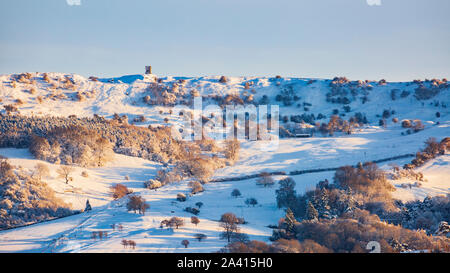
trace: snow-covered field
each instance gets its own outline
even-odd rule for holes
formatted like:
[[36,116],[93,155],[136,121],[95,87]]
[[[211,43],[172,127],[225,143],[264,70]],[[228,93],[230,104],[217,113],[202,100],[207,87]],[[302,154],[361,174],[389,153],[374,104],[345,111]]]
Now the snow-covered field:
[[[88,198],[95,209],[91,212],[21,228],[0,232],[0,252],[20,251],[31,252],[69,251],[84,252],[112,252],[131,251],[123,248],[120,241],[125,238],[136,241],[138,248],[132,251],[144,252],[206,252],[217,251],[227,243],[219,238],[221,231],[218,221],[223,213],[232,212],[239,217],[244,217],[249,224],[242,225],[242,231],[249,235],[251,239],[267,241],[272,232],[268,225],[276,224],[279,218],[283,216],[283,211],[276,208],[275,188],[265,188],[256,186],[254,179],[236,182],[213,183],[205,185],[205,192],[192,196],[185,202],[176,202],[176,194],[181,193],[189,193],[187,183],[173,184],[154,191],[143,189],[143,182],[155,175],[157,163],[120,155],[116,155],[116,160],[104,168],[88,169],[89,178],[74,175],[74,181],[68,185],[61,179],[53,178],[57,165],[47,164],[51,170],[50,177],[44,178],[56,192],[58,196],[73,204],[74,208],[82,209]],[[112,201],[108,187],[116,183],[122,183],[145,198],[151,206],[144,216],[127,211],[123,200]],[[26,149],[0,149],[0,155],[7,156],[13,164],[32,169],[39,160],[34,160]],[[326,178],[331,179],[333,172],[319,173],[295,177],[298,192],[313,188],[318,181]],[[182,217],[185,221],[185,226],[175,230],[159,229],[160,222],[173,216]],[[194,207],[198,201],[204,204],[199,215],[200,223],[196,226],[190,223],[190,214],[183,211],[186,206]],[[90,238],[93,231],[108,231],[108,238],[103,240],[94,240]],[[243,202],[250,197],[256,198],[260,204],[254,207],[249,207]],[[202,233],[208,236],[207,240],[199,242],[194,239],[195,233]],[[236,188],[241,191],[242,196],[238,198],[231,197],[231,191]],[[123,231],[112,231],[112,224],[123,225]],[[188,249],[184,248],[180,242],[187,238],[191,243]],[[127,182],[124,178],[125,174],[131,178]],[[78,173],[86,169],[77,168]]]
[[404,201],[422,200],[426,197],[429,196],[446,195],[450,193],[450,155],[443,155],[427,163],[423,166],[417,169],[418,172],[422,172],[427,181],[422,183],[421,187],[404,188],[400,186],[403,184],[412,184],[416,181],[405,179],[399,180],[393,182],[397,189],[393,194],[394,198],[400,199]]
[[[76,168],[73,182],[67,184],[55,174],[59,166],[34,159],[27,149],[0,149],[0,155],[8,157],[12,164],[30,170],[39,162],[47,165],[52,173],[44,179],[57,194],[76,209],[83,209],[88,198],[94,209],[89,212],[39,224],[0,232],[0,252],[214,252],[225,246],[227,241],[219,239],[220,229],[218,220],[224,212],[233,212],[239,217],[244,217],[248,224],[241,225],[242,231],[252,239],[267,241],[272,233],[270,225],[275,225],[284,212],[276,207],[275,192],[277,186],[265,188],[256,185],[254,179],[231,182],[212,183],[205,185],[205,192],[189,197],[186,202],[176,202],[176,194],[190,192],[186,182],[168,185],[155,191],[144,188],[143,183],[154,177],[161,165],[147,160],[116,154],[114,161],[101,168]],[[337,134],[333,137],[315,137],[303,139],[280,139],[278,149],[269,152],[260,150],[258,142],[245,142],[241,144],[240,159],[236,164],[216,171],[214,178],[238,177],[268,171],[290,171],[337,167],[413,153],[421,149],[429,137],[440,139],[450,136],[450,119],[448,107],[428,105],[435,100],[450,106],[450,94],[448,89],[424,104],[411,96],[392,101],[389,94],[392,89],[413,91],[414,87],[411,83],[389,83],[384,86],[377,86],[370,94],[368,103],[352,102],[350,115],[357,112],[365,112],[371,124],[349,135]],[[48,99],[39,104],[36,97],[48,95],[48,84],[37,78],[37,91],[33,94],[29,93],[30,85],[18,83],[16,88],[10,87],[11,75],[0,75],[0,89],[1,105],[8,105],[21,98],[20,113],[26,115],[91,116],[95,114],[111,117],[114,113],[125,114],[131,118],[143,114],[147,121],[138,125],[162,124],[169,110],[164,107],[145,105],[142,101],[143,91],[153,79],[137,75],[117,78],[113,84],[107,79],[94,82],[77,75],[72,75],[79,89],[93,93],[93,97],[80,102],[73,100],[76,92],[69,90],[58,90],[66,95],[68,99],[56,100]],[[308,85],[309,79],[231,78],[227,84],[218,83],[218,77],[186,78],[185,88],[199,90],[202,95],[215,94],[224,95],[244,92],[244,84],[251,81],[257,98],[267,95],[273,103],[280,85],[294,84],[302,102],[311,102],[310,113],[331,115],[333,109],[340,106],[326,103],[325,97],[328,81],[320,80]],[[433,160],[418,169],[428,181],[419,188],[402,188],[400,184],[416,182],[407,180],[391,181],[398,188],[393,197],[406,201],[437,195],[450,193],[450,155],[444,155]],[[149,202],[150,208],[144,216],[127,211],[124,200],[113,201],[108,188],[117,183],[122,183]],[[389,120],[386,129],[378,126],[379,116],[384,109],[395,110],[398,119],[421,119],[425,125],[425,130],[409,135],[402,135],[405,129]],[[313,188],[318,182],[325,179],[332,180],[334,172],[322,172],[295,176],[297,194]],[[160,228],[160,222],[174,216],[185,218],[185,225],[177,229]],[[191,214],[183,211],[185,207],[194,207],[198,201],[204,204],[199,215],[200,223],[196,226],[190,223]],[[282,114],[302,114],[303,110],[294,106],[280,108]],[[403,165],[413,158],[405,158],[380,164],[382,168],[388,170],[391,163]],[[123,239],[136,241],[136,250],[126,249],[120,244]],[[90,238],[94,231],[108,231],[108,237],[102,240]],[[257,198],[258,205],[250,208],[243,202],[250,197]],[[203,233],[209,237],[200,243],[193,236],[198,233]],[[243,196],[237,198],[231,197],[232,189],[239,189]],[[163,78],[164,82],[175,82],[182,78]],[[190,240],[189,248],[182,247],[181,240]],[[51,78],[64,77],[62,73],[49,73]],[[112,229],[113,224],[123,226],[123,230]],[[83,171],[88,173],[88,177],[80,176]],[[438,110],[441,117],[435,116]]]

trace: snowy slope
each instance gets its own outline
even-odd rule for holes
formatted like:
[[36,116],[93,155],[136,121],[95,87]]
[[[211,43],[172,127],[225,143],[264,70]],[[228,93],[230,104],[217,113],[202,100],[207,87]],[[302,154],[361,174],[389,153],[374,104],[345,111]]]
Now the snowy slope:
[[[150,83],[155,82],[156,75],[136,75],[107,79],[101,79],[95,82],[78,75],[57,73],[48,73],[52,83],[61,88],[64,77],[72,78],[76,86],[75,90],[59,88],[53,91],[52,86],[42,79],[43,73],[32,73],[35,84],[22,83],[16,82],[15,89],[10,85],[14,75],[0,75],[0,89],[1,105],[13,104],[18,98],[25,103],[19,107],[22,114],[67,116],[76,115],[80,117],[91,116],[95,114],[111,117],[114,113],[129,115],[130,119],[138,115],[144,115],[148,120],[147,124],[156,122],[161,123],[168,116],[166,107],[152,107],[144,103],[142,99]],[[170,86],[184,79],[183,88],[188,92],[195,89],[203,96],[213,95],[242,94],[246,92],[252,93],[257,102],[265,95],[270,99],[270,104],[281,104],[274,99],[284,87],[291,87],[300,100],[291,106],[280,106],[280,116],[305,113],[318,115],[320,112],[329,118],[332,114],[333,109],[339,109],[343,114],[342,105],[327,103],[325,94],[329,91],[330,80],[317,80],[309,84],[310,79],[292,78],[284,78],[230,77],[227,83],[218,82],[219,77],[202,77],[196,78],[174,77],[159,78],[165,84]],[[349,118],[353,113],[362,112],[366,114],[370,122],[378,125],[378,120],[384,109],[396,111],[395,117],[401,119],[417,119],[434,122],[448,120],[450,101],[450,89],[445,89],[432,99],[425,101],[418,101],[413,95],[417,84],[409,82],[403,83],[389,83],[382,85],[371,83],[373,90],[368,92],[369,102],[363,104],[359,99],[350,103],[351,111],[345,115]],[[410,92],[409,96],[405,98],[398,98],[393,102],[390,94],[393,89]],[[83,92],[90,95],[84,101],[77,102],[75,98],[77,92]],[[302,107],[296,107],[297,103],[308,103],[312,105],[307,113]],[[64,99],[48,98],[48,95],[53,93],[59,95],[64,94]],[[41,104],[37,100],[38,95],[45,99]],[[245,89],[245,83],[252,83],[250,89]],[[29,92],[33,87],[37,90],[33,95]],[[439,119],[435,115],[438,110],[442,114]],[[437,101],[441,103],[438,107],[432,104]],[[160,109],[165,113],[161,116]]]
[[408,154],[413,154],[423,148],[425,141],[430,137],[441,139],[450,135],[450,122],[446,122],[439,125],[435,125],[413,135],[402,136],[400,125],[395,125],[386,129],[374,128],[368,128],[361,132],[357,132],[349,136],[331,137],[315,137],[304,139],[281,139],[277,150],[273,152],[262,152],[259,148],[258,142],[247,142],[242,144],[243,148],[239,162],[233,166],[227,167],[216,171],[215,178],[233,177],[245,174],[256,174],[264,171],[269,172],[280,171],[291,172],[289,171],[316,169],[338,167],[346,165],[355,165],[359,162],[366,162]]
[[444,155],[428,162],[423,166],[414,170],[423,173],[426,180],[425,182],[419,182],[423,185],[419,187],[403,188],[402,185],[407,185],[416,183],[416,180],[404,179],[392,181],[396,187],[396,190],[393,195],[394,197],[403,201],[407,201],[422,200],[428,196],[446,195],[450,193],[450,155]]
[[[249,222],[240,228],[253,239],[267,241],[272,232],[268,226],[275,224],[283,214],[282,210],[277,209],[275,197],[275,188],[265,188],[256,186],[254,179],[236,182],[213,183],[205,185],[205,192],[193,196],[181,203],[176,201],[176,194],[189,192],[187,183],[171,184],[155,191],[151,191],[143,188],[143,183],[155,174],[155,163],[125,156],[116,155],[116,160],[105,167],[87,170],[90,174],[89,178],[76,177],[71,184],[80,190],[76,193],[61,193],[61,189],[73,187],[65,185],[64,180],[48,177],[46,180],[51,187],[57,191],[59,196],[72,203],[77,208],[83,208],[86,199],[90,200],[94,208],[91,212],[21,228],[0,232],[0,252],[113,252],[132,251],[124,248],[120,243],[123,238],[136,241],[138,248],[132,252],[208,252],[217,251],[225,245],[226,241],[219,239],[220,229],[218,221],[223,213],[232,212],[239,217],[243,217]],[[151,206],[145,216],[126,211],[124,200],[112,201],[107,188],[115,183],[122,183],[145,198]],[[32,158],[25,149],[0,149],[0,155],[8,156],[13,164],[20,165],[25,169],[32,169],[39,161]],[[300,193],[313,188],[318,181],[332,178],[333,172],[310,174],[296,178],[297,186],[296,190]],[[185,221],[185,226],[177,230],[159,229],[160,222],[173,216],[182,217]],[[191,214],[183,211],[186,206],[194,207],[197,202],[205,203],[199,215],[200,223],[197,227],[190,223]],[[108,240],[94,240],[90,238],[93,231],[108,231]],[[247,207],[244,201],[251,197],[256,198],[260,204],[254,207]],[[209,237],[200,243],[193,238],[196,233],[205,233]],[[236,188],[241,191],[242,196],[238,198],[231,197],[231,191]],[[120,223],[125,228],[121,231],[113,231],[111,225]],[[187,238],[191,243],[189,249],[184,249],[180,242]],[[48,164],[53,175],[57,165]],[[124,175],[130,175],[130,181],[123,180]]]
[[[0,252],[215,252],[227,244],[219,238],[220,231],[218,220],[223,213],[232,212],[249,222],[240,228],[253,239],[267,241],[273,231],[267,226],[276,224],[284,212],[276,207],[275,188],[262,188],[255,185],[255,179],[207,184],[204,192],[191,197],[183,204],[175,200],[177,193],[188,193],[186,182],[169,185],[155,191],[145,190],[142,183],[154,177],[161,165],[147,160],[115,154],[115,160],[104,167],[88,169],[76,167],[74,181],[67,185],[56,174],[57,165],[35,160],[26,149],[0,149],[0,155],[8,157],[13,164],[31,171],[37,163],[45,163],[50,169],[52,174],[44,179],[56,192],[59,197],[72,204],[75,209],[83,209],[88,198],[95,209],[91,212],[35,225],[0,232]],[[373,87],[368,96],[369,102],[363,104],[359,99],[350,103],[351,111],[346,114],[346,119],[358,112],[366,113],[370,124],[348,136],[337,133],[334,137],[317,136],[306,139],[281,139],[278,148],[269,152],[262,152],[258,142],[243,142],[239,160],[236,164],[216,171],[214,178],[238,177],[268,171],[291,171],[337,167],[413,153],[421,149],[429,137],[440,139],[450,136],[450,118],[449,113],[450,93],[447,88],[431,100],[419,101],[413,97],[416,83],[388,83],[382,86],[372,82]],[[35,84],[17,83],[15,88],[11,85],[12,75],[0,75],[0,106],[16,103],[18,98],[24,103],[18,106],[20,113],[25,115],[88,116],[95,114],[111,117],[116,113],[128,115],[130,120],[139,115],[145,116],[146,121],[137,125],[162,124],[167,117],[171,123],[168,107],[150,106],[141,101],[146,89],[155,80],[155,76],[135,75],[92,81],[78,75],[55,73],[47,73],[57,86],[67,76],[73,79],[76,85],[75,89],[52,89],[50,85],[42,80],[43,73],[32,73]],[[252,91],[257,101],[265,95],[270,99],[270,104],[280,104],[274,100],[281,88],[290,86],[300,98],[299,103],[311,104],[307,113],[302,106],[280,106],[281,115],[310,114],[325,114],[327,118],[319,121],[326,122],[336,108],[343,114],[342,105],[326,103],[326,94],[329,90],[329,80],[315,80],[296,78],[269,78],[233,77],[226,83],[219,83],[219,77],[204,77],[194,78],[171,77],[160,79],[168,85],[184,80],[183,88],[188,92],[195,89],[203,96],[212,95],[242,94]],[[416,182],[406,180],[392,181],[397,188],[394,197],[404,200],[422,199],[427,195],[445,194],[450,192],[450,158],[446,155],[429,162],[417,170],[424,173],[426,180],[421,188],[403,189],[400,184]],[[112,201],[108,188],[115,183],[122,183],[147,200],[151,207],[145,216],[126,211],[124,200]],[[425,130],[409,135],[401,135],[406,130],[389,119],[385,129],[377,125],[384,109],[395,110],[393,117],[400,119],[421,119],[425,125]],[[298,194],[311,189],[321,180],[333,178],[333,171],[293,176]],[[173,216],[184,217],[186,224],[178,230],[159,229],[160,222]],[[198,216],[201,222],[197,227],[190,223],[190,214],[182,210],[186,207],[193,206],[198,202],[205,203]],[[124,249],[120,243],[122,239],[133,240],[137,242],[137,250]],[[407,98],[391,99],[391,89],[411,92]],[[93,240],[90,235],[95,231],[108,231],[108,238],[103,240]],[[244,202],[252,196],[258,200],[257,207],[247,207]],[[197,233],[204,233],[209,237],[201,243],[192,238]],[[91,94],[83,101],[77,101],[76,92]],[[236,187],[244,196],[234,199],[230,194]],[[399,165],[409,162],[411,157],[392,161]],[[125,228],[121,231],[112,229],[111,225],[120,223]],[[191,244],[187,250],[180,242],[187,238]],[[386,170],[390,168],[387,162],[379,165]],[[48,95],[53,93],[61,97],[53,99]],[[245,84],[252,82],[249,90],[245,90]],[[80,176],[83,171],[89,173],[88,177]],[[41,102],[37,101],[39,96],[45,99]]]

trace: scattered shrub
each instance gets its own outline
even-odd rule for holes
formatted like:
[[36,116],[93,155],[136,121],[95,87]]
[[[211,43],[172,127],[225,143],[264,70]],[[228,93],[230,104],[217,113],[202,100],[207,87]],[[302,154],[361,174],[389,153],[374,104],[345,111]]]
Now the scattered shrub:
[[235,189],[231,192],[231,196],[232,196],[236,198],[240,196],[241,196],[241,192],[237,189]]
[[256,182],[257,185],[260,185],[264,187],[272,187],[275,183],[275,182],[270,174],[266,172],[264,172],[260,174],[259,177]]
[[200,210],[196,208],[188,207],[187,206],[184,210],[189,213],[191,213],[195,215],[198,215],[200,212]]
[[50,173],[50,171],[46,164],[41,163],[37,163],[34,170],[33,177],[37,178],[40,182],[41,181],[43,177],[48,176]]
[[182,193],[178,193],[176,198],[177,200],[177,201],[181,202],[185,202],[187,199],[186,195]]
[[251,206],[250,205],[254,207],[255,206],[259,203],[258,202],[255,198],[249,198],[247,199],[246,199],[245,203],[247,206]]
[[191,193],[194,194],[196,194],[204,191],[204,189],[201,183],[197,181],[192,181],[188,183],[188,185],[191,189]]
[[149,189],[153,189],[155,190],[161,187],[162,187],[162,183],[160,181],[152,179],[149,179],[151,180],[145,182],[144,185],[145,187]]
[[132,193],[132,191],[128,189],[125,185],[119,183],[113,186],[111,186],[111,193],[114,200],[117,200],[122,198]]
[[195,225],[196,227],[200,222],[200,221],[198,217],[194,216],[192,216],[191,219],[191,223]]
[[69,205],[65,203],[60,199],[56,197],[54,191],[45,183],[36,178],[25,173],[20,169],[15,169],[6,158],[0,157],[0,230],[40,222],[70,215],[74,213]]
[[194,236],[200,243],[203,239],[204,241],[207,237],[207,235],[199,233],[197,234],[195,234]]
[[180,243],[186,248],[187,248],[189,244],[189,241],[188,240],[184,240]]

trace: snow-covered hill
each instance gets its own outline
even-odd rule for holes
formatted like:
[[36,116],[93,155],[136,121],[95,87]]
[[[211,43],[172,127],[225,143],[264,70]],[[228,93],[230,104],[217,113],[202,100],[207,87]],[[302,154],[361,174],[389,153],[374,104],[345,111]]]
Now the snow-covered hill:
[[[176,202],[176,194],[189,192],[187,183],[171,184],[155,191],[151,191],[143,188],[143,183],[156,173],[156,164],[152,162],[116,154],[116,160],[105,167],[94,169],[77,168],[74,181],[67,185],[63,180],[56,178],[56,165],[46,163],[51,170],[50,176],[45,178],[49,185],[56,191],[58,196],[71,203],[75,208],[82,209],[86,200],[90,200],[94,208],[91,212],[21,228],[0,232],[0,252],[113,252],[132,251],[121,246],[121,239],[134,240],[139,247],[132,252],[210,252],[219,250],[227,243],[219,238],[221,231],[218,221],[223,213],[232,211],[239,217],[244,217],[249,224],[242,225],[242,231],[252,239],[267,241],[273,231],[267,226],[275,224],[284,212],[276,208],[275,189],[256,186],[255,179],[238,182],[213,183],[205,185],[205,192],[192,196],[185,202]],[[125,200],[112,201],[108,188],[116,183],[122,183],[145,198],[151,206],[145,216],[126,211]],[[32,158],[28,151],[23,149],[0,149],[0,155],[9,157],[11,162],[31,171],[39,161]],[[331,178],[332,172],[306,175],[297,182],[297,190],[301,192],[314,186],[320,179]],[[185,221],[185,226],[173,230],[161,229],[160,222],[173,216],[182,217]],[[197,227],[189,222],[191,215],[183,210],[186,206],[194,207],[199,201],[204,204],[199,215],[200,223]],[[91,240],[92,231],[108,231],[108,238],[104,240]],[[250,197],[256,198],[260,204],[254,207],[247,206],[244,201]],[[199,242],[193,238],[198,232],[208,236],[207,240]],[[231,196],[232,190],[238,188],[243,196],[236,198]],[[187,238],[191,243],[189,248],[185,249],[180,243]],[[112,230],[112,224],[123,225],[123,230]],[[86,178],[77,175],[83,171],[87,171],[90,177]],[[129,176],[129,180],[124,179],[125,174]]]
[[[148,121],[142,125],[158,122],[162,124],[165,117],[169,117],[167,108],[160,106],[152,107],[142,101],[147,93],[149,85],[157,81],[169,87],[177,86],[181,93],[189,94],[194,90],[204,97],[212,95],[222,96],[239,94],[240,96],[253,95],[253,101],[259,102],[266,95],[268,99],[268,104],[280,104],[280,115],[313,114],[317,117],[320,113],[329,119],[335,109],[349,117],[358,112],[366,114],[369,122],[377,125],[383,110],[396,111],[392,116],[401,119],[418,119],[431,122],[444,121],[448,120],[450,101],[450,90],[447,84],[442,84],[435,89],[441,91],[429,100],[419,100],[414,97],[415,90],[422,85],[427,88],[433,88],[433,82],[380,83],[376,82],[347,82],[343,84],[346,93],[346,97],[350,98],[350,108],[348,112],[344,111],[342,103],[327,103],[327,95],[330,91],[331,80],[291,78],[230,77],[224,84],[219,81],[220,77],[201,77],[197,78],[175,77],[158,78],[153,75],[137,75],[93,81],[78,75],[58,73],[46,73],[49,79],[44,82],[43,77],[44,73],[30,73],[31,78],[22,82],[18,81],[16,75],[0,75],[0,94],[2,105],[14,104],[21,100],[18,106],[20,113],[34,115],[54,115],[63,116],[76,115],[80,117],[91,116],[95,114],[110,117],[115,113],[128,115],[130,120],[136,116],[143,115]],[[283,93],[296,98],[287,107],[281,102],[277,101],[276,96]],[[78,92],[83,96],[82,100],[77,99]],[[65,84],[67,77],[73,83]],[[436,117],[436,112],[440,112],[440,118]],[[395,100],[391,99],[395,92]],[[352,92],[357,95],[352,98]]]
[[[178,77],[158,78],[153,75],[135,75],[116,78],[92,80],[78,75],[48,72],[48,79],[44,80],[44,73],[31,73],[28,79],[21,80],[15,75],[0,75],[0,106],[15,105],[22,115],[40,115],[89,117],[95,114],[111,118],[114,114],[127,115],[131,123],[135,117],[144,116],[146,121],[136,121],[136,125],[146,126],[173,122],[169,106],[150,105],[143,100],[152,84],[159,83],[168,87],[181,89],[180,94],[187,97],[194,92],[204,97],[235,95],[257,101],[265,100],[269,104],[280,104],[280,116],[314,114],[317,122],[326,122],[335,113],[347,119],[359,112],[367,116],[368,124],[359,128],[351,135],[336,134],[332,137],[292,138],[281,139],[277,150],[261,152],[258,142],[245,141],[241,145],[240,159],[235,164],[216,171],[213,178],[222,179],[266,172],[293,171],[337,167],[414,153],[420,150],[427,139],[433,137],[440,139],[450,136],[450,88],[436,87],[436,81],[395,83],[373,82],[345,82],[342,91],[333,81],[325,79],[233,77],[222,83],[219,77],[204,77],[194,78]],[[144,188],[143,183],[154,177],[162,164],[138,158],[115,154],[115,160],[100,168],[75,168],[74,181],[68,185],[56,176],[56,170],[60,166],[34,159],[27,149],[0,149],[0,155],[8,157],[11,163],[31,172],[38,162],[49,166],[50,175],[44,179],[55,191],[57,195],[77,209],[83,209],[88,198],[94,208],[91,212],[25,227],[0,232],[0,252],[119,252],[123,251],[156,252],[216,252],[227,243],[219,238],[220,230],[218,221],[223,213],[232,212],[249,222],[241,228],[250,238],[267,242],[272,230],[268,225],[274,225],[285,212],[276,207],[275,192],[277,187],[265,188],[255,185],[255,179],[205,184],[205,192],[189,197],[186,202],[176,202],[176,194],[189,192],[187,182],[167,185],[155,191]],[[419,188],[403,188],[402,184],[416,182],[406,179],[391,182],[398,188],[393,197],[406,201],[450,193],[450,158],[446,155],[434,159],[418,169],[428,181]],[[120,182],[146,199],[151,206],[144,217],[127,211],[124,200],[113,201],[109,192],[110,186]],[[333,180],[333,171],[292,176],[298,194],[310,189],[323,179]],[[421,120],[426,128],[416,133],[406,134],[400,122],[394,123],[391,118]],[[172,230],[160,228],[160,221],[174,216],[185,218],[185,226]],[[199,201],[204,204],[199,215],[200,225],[190,224],[191,214],[184,211],[185,207],[194,207]],[[421,101],[414,96],[421,86],[437,92],[431,98]],[[410,162],[412,158],[403,158],[380,164],[383,169],[390,170],[390,163],[401,165]],[[126,249],[120,244],[123,239],[134,240],[138,246],[136,250]],[[349,101],[344,104],[335,102],[332,92],[348,92],[338,98],[348,97]],[[91,238],[92,232],[108,231],[108,238],[101,240]],[[389,112],[386,126],[378,126],[384,110]],[[245,199],[255,197],[259,204],[254,207],[246,206]],[[199,232],[209,237],[200,243],[193,237]],[[235,198],[231,196],[232,189],[239,189],[243,197]],[[186,239],[190,241],[189,249],[184,248],[180,242]],[[280,95],[292,96],[288,103],[284,103]],[[123,230],[113,229],[112,225],[123,225]],[[83,171],[88,173],[87,177],[80,175]],[[318,119],[319,113],[326,117]],[[277,181],[284,176],[275,176]]]

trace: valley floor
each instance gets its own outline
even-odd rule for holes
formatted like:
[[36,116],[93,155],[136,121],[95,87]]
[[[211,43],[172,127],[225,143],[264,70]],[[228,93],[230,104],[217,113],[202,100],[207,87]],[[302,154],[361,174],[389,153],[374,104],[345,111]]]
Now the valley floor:
[[[231,182],[212,183],[205,185],[205,192],[189,197],[186,202],[176,202],[176,194],[190,192],[185,182],[168,185],[155,191],[143,188],[143,183],[153,177],[161,166],[154,162],[122,155],[116,155],[115,160],[105,167],[92,169],[76,168],[73,181],[68,185],[61,179],[56,178],[56,170],[59,166],[43,162],[48,165],[51,171],[50,176],[44,179],[56,192],[58,196],[71,203],[74,209],[83,209],[88,198],[94,209],[89,212],[47,222],[0,232],[0,252],[216,252],[226,245],[226,241],[219,238],[221,232],[218,221],[222,213],[233,212],[239,217],[244,217],[248,224],[241,225],[242,232],[248,234],[250,238],[267,242],[272,232],[270,225],[275,225],[284,212],[276,207],[275,192],[277,186],[270,188],[257,187],[254,179]],[[446,123],[432,127],[413,135],[401,136],[399,127],[387,130],[376,127],[366,129],[353,135],[328,138],[316,137],[308,139],[282,139],[277,150],[270,152],[260,152],[257,142],[242,143],[240,160],[234,165],[217,171],[214,178],[223,178],[258,173],[264,171],[290,171],[306,169],[335,167],[415,152],[422,148],[425,140],[432,136],[440,138],[450,135],[450,123]],[[393,196],[405,201],[423,198],[428,195],[448,194],[450,190],[450,155],[445,155],[435,159],[419,169],[428,181],[420,188],[402,189],[401,184],[415,181],[392,181],[397,189]],[[144,216],[126,210],[125,200],[112,201],[108,188],[116,183],[122,183],[147,200],[151,207]],[[12,164],[31,170],[39,161],[34,159],[26,149],[0,149],[0,155],[8,157]],[[322,172],[295,176],[297,194],[313,188],[320,181],[325,179],[332,180],[334,172]],[[160,222],[173,216],[182,217],[186,224],[178,229],[160,229]],[[196,226],[190,223],[191,214],[183,211],[185,207],[194,207],[198,201],[204,204],[199,215],[200,223]],[[125,248],[120,244],[123,239],[136,241],[137,246],[135,250]],[[412,160],[407,158],[381,164],[382,168],[389,170],[391,162],[402,165]],[[91,238],[92,232],[107,231],[108,237],[101,240]],[[249,207],[243,202],[250,197],[256,198],[259,204],[254,207]],[[202,233],[208,236],[206,240],[199,242],[193,236],[198,233]],[[238,198],[232,197],[230,193],[236,187],[243,195]],[[186,239],[190,241],[188,249],[181,245],[181,241]],[[114,224],[123,226],[123,230],[111,229]],[[88,171],[89,177],[81,177],[81,171]],[[283,177],[274,177],[277,181]]]

